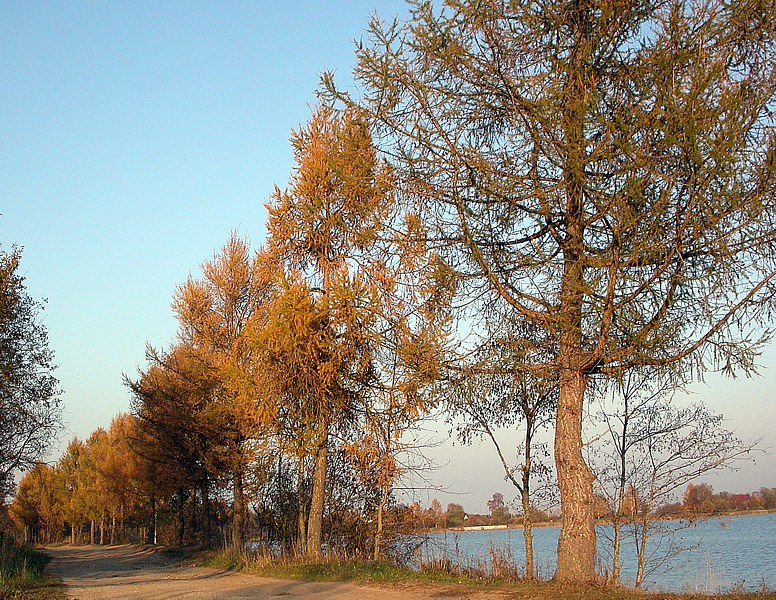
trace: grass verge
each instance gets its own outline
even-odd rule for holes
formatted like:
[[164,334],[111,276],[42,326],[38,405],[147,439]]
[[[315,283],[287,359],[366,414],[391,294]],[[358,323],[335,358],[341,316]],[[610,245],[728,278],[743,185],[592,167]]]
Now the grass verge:
[[61,581],[43,571],[50,560],[48,556],[29,547],[20,545],[10,536],[0,533],[0,599],[23,599],[28,600],[66,598]]
[[224,570],[235,570],[267,577],[308,581],[330,581],[382,586],[429,586],[436,594],[449,595],[445,592],[466,595],[467,591],[498,592],[498,597],[526,600],[707,600],[715,599],[734,600],[776,600],[776,593],[769,591],[754,593],[731,593],[711,596],[685,593],[643,592],[621,587],[610,587],[601,585],[573,586],[553,582],[531,581],[519,581],[511,577],[491,577],[473,572],[454,572],[444,568],[427,568],[419,571],[384,562],[362,562],[338,560],[326,560],[319,562],[310,562],[300,558],[276,558],[260,553],[232,551],[210,552],[201,556],[198,564]]

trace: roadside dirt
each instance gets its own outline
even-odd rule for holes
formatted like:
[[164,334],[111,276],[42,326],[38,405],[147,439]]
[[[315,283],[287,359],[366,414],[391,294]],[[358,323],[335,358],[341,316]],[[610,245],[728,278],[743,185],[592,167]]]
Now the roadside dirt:
[[147,547],[124,545],[111,547],[87,546],[65,546],[48,548],[44,551],[53,558],[47,571],[62,578],[69,598],[88,600],[108,598],[177,599],[191,598],[202,599],[232,599],[243,598],[266,599],[306,598],[356,600],[413,600],[465,598],[472,600],[503,598],[502,594],[416,586],[409,587],[393,586],[389,588],[371,587],[339,582],[304,582],[274,579],[195,566],[168,558]]

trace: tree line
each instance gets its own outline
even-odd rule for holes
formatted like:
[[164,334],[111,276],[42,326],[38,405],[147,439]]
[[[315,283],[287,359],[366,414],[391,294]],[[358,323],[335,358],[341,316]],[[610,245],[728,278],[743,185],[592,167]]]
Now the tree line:
[[[230,506],[229,526],[216,529],[230,544],[243,545],[260,506],[294,519],[271,534],[316,559],[330,530],[342,473],[373,499],[351,514],[372,527],[368,551],[379,557],[385,547],[384,524],[395,481],[406,471],[417,421],[437,408],[450,418],[462,440],[488,438],[521,500],[528,576],[532,577],[531,510],[546,481],[557,480],[561,510],[557,579],[578,582],[595,580],[596,493],[606,497],[615,519],[613,574],[617,580],[620,533],[630,502],[639,507],[638,543],[645,545],[656,509],[697,476],[745,456],[754,444],[740,441],[703,405],[680,406],[671,400],[675,391],[709,370],[751,374],[772,330],[776,277],[776,215],[772,201],[776,176],[774,21],[772,4],[668,1],[480,2],[449,0],[442,6],[416,0],[406,23],[373,21],[356,51],[357,98],[339,89],[330,73],[323,76],[320,108],[291,138],[296,165],[286,189],[276,188],[268,203],[267,244],[254,252],[237,234],[176,292],[173,305],[180,326],[175,344],[148,350],[146,368],[127,379],[137,431],[132,449],[152,470],[151,512],[189,497],[201,508],[201,541],[211,543],[217,519],[210,512],[220,500]],[[499,428],[521,426],[520,448],[505,448],[498,438]],[[270,489],[282,490],[288,510],[271,498]],[[544,428],[554,434],[551,446],[540,441]]]

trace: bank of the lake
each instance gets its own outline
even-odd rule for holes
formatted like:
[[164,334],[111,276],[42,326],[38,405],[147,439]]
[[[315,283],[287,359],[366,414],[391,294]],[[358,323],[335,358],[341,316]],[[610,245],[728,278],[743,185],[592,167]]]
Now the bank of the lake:
[[[655,523],[648,550],[650,571],[645,580],[645,588],[653,591],[686,592],[710,594],[735,590],[755,592],[765,589],[776,590],[776,513],[741,514],[690,521],[672,520]],[[524,560],[522,530],[518,529],[478,530],[432,532],[423,548],[424,559],[447,559],[464,566],[487,567],[492,556],[496,555],[521,564]],[[535,561],[541,577],[548,579],[554,575],[559,528],[543,527],[534,530]],[[632,583],[635,573],[635,546],[631,530],[626,526],[621,558],[623,584]],[[598,563],[601,571],[606,571],[611,561],[611,525],[599,525],[598,530]]]

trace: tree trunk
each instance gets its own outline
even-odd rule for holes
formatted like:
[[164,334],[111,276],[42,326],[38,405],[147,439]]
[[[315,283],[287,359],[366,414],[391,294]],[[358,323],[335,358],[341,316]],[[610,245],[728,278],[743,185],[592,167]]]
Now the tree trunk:
[[307,556],[316,560],[321,557],[322,523],[325,497],[326,475],[328,459],[327,443],[328,439],[328,430],[327,430],[317,451],[309,516],[307,534]]
[[558,561],[556,577],[559,581],[590,582],[595,581],[595,562],[596,544],[592,486],[594,478],[582,455],[582,441],[581,434],[584,393],[588,378],[578,369],[569,368],[562,363],[554,449],[562,512],[562,526],[558,543]]
[[185,530],[185,511],[184,490],[179,488],[178,493],[179,502],[178,505],[178,517],[177,538],[177,542],[178,546],[183,546]]
[[390,491],[390,486],[386,484],[383,488],[377,512],[377,522],[374,546],[374,560],[376,561],[381,558],[383,539],[383,515],[385,506],[387,502]]
[[234,549],[242,549],[245,526],[245,502],[242,464],[235,469],[233,481],[233,509],[232,532],[232,545]]
[[613,547],[613,558],[611,579],[611,583],[617,585],[620,583],[620,558],[621,536],[621,531],[622,527],[621,520],[619,515],[615,515],[612,525],[614,534]]
[[621,470],[618,492],[612,525],[614,534],[613,547],[613,558],[611,580],[614,584],[619,584],[621,568],[620,563],[621,534],[623,515],[623,508],[625,496],[625,475],[624,470]]
[[588,162],[585,123],[591,91],[595,89],[595,77],[592,65],[592,45],[589,39],[591,7],[585,0],[579,0],[569,18],[569,24],[575,38],[566,61],[566,80],[564,84],[562,125],[566,154],[563,160],[564,179],[566,235],[562,246],[564,263],[560,294],[559,327],[561,331],[558,350],[559,388],[554,449],[562,512],[562,527],[558,544],[558,563],[556,577],[559,581],[581,583],[595,581],[595,526],[593,508],[593,475],[582,455],[582,421],[584,396],[588,381],[586,358],[582,341],[582,317],[585,288],[585,206],[587,175],[585,170]]
[[94,545],[95,544],[96,524],[94,519],[90,519],[90,545]]
[[117,542],[115,542],[116,522],[116,517],[114,513],[111,518],[110,544],[113,545]]
[[211,548],[211,527],[209,493],[209,482],[207,474],[203,474],[201,482],[201,488],[203,508],[203,519],[204,521],[202,530],[205,534],[205,538],[204,542],[207,549]]
[[103,516],[100,521],[100,541],[99,543],[101,546],[104,545],[105,533],[105,521],[104,516]]
[[150,506],[149,525],[147,531],[146,539],[146,543],[150,545],[155,544],[156,536],[156,498],[154,493],[150,493]]
[[298,511],[297,520],[297,550],[299,554],[306,554],[307,541],[306,536],[306,522],[307,516],[305,506],[303,490],[304,480],[304,455],[299,456],[298,467],[297,494],[297,507]]
[[525,558],[526,578],[532,581],[535,577],[534,556],[533,551],[532,528],[533,519],[531,513],[531,507],[530,503],[529,490],[525,485],[525,480],[524,485],[521,491],[521,496],[523,512],[523,531],[525,551]]
[[635,579],[634,586],[636,589],[640,589],[643,581],[644,576],[646,553],[646,545],[649,533],[649,517],[644,514],[641,525],[641,539],[640,539],[637,551],[637,571]]

